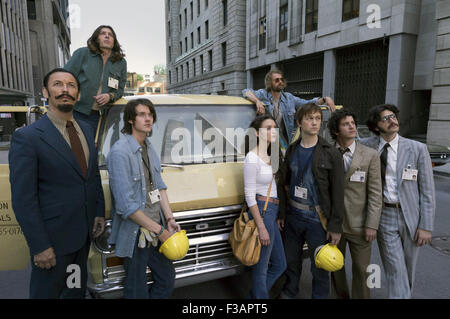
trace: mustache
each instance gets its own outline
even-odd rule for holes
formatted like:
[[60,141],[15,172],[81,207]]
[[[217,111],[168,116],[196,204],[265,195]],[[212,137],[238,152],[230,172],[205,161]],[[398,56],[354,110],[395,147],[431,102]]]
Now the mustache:
[[389,129],[399,125],[396,124],[394,123],[390,124],[388,127]]
[[59,99],[65,97],[67,97],[71,99],[73,101],[74,101],[77,99],[69,94],[62,94],[57,96],[54,98]]

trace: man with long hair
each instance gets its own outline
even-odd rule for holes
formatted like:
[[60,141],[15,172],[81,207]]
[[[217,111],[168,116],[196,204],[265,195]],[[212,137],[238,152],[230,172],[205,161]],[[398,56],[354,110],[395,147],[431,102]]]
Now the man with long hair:
[[334,101],[329,97],[318,97],[311,100],[305,100],[295,96],[283,90],[288,86],[281,70],[270,70],[265,77],[265,88],[260,90],[244,89],[242,92],[243,96],[256,104],[257,114],[262,114],[269,113],[275,118],[277,125],[280,129],[280,143],[282,150],[285,150],[294,136],[297,128],[295,124],[294,116],[298,108],[309,103],[320,105],[326,104],[330,107],[331,111],[335,111]]
[[81,94],[80,101],[76,102],[74,113],[76,119],[83,120],[89,123],[93,130],[95,136],[96,131],[100,114],[99,112],[101,107],[108,103],[112,103],[120,98],[123,94],[127,73],[127,65],[124,54],[118,41],[115,31],[110,26],[100,25],[94,32],[87,42],[87,47],[83,47],[76,50],[71,58],[67,63],[64,68],[74,73],[81,84],[80,90]]
[[[169,298],[174,288],[175,270],[172,262],[159,252],[159,247],[174,233],[180,230],[180,226],[176,222],[168,202],[167,187],[161,177],[161,167],[159,157],[148,138],[152,134],[153,125],[157,119],[156,110],[149,99],[137,99],[128,102],[125,108],[123,118],[124,126],[122,130],[123,136],[113,145],[107,159],[107,165],[109,173],[109,183],[113,199],[113,206],[112,210],[113,222],[109,243],[115,245],[116,256],[124,258],[124,266],[126,274],[126,279],[124,285],[124,299],[154,299]],[[147,265],[151,270],[154,281],[149,290],[147,285]]]

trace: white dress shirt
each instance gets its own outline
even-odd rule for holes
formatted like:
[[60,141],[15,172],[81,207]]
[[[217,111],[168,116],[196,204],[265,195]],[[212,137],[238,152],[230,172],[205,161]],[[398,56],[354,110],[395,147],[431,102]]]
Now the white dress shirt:
[[[352,161],[353,155],[355,151],[356,145],[356,141],[354,140],[352,144],[348,147],[349,151],[348,151],[343,154],[344,166],[345,172],[347,172],[350,167]],[[338,144],[340,143],[337,143],[335,144],[338,149],[342,148],[343,147]]]
[[[398,144],[399,138],[398,133],[395,138],[391,141],[389,143],[387,158],[386,172],[385,183],[383,191],[384,202],[391,203],[398,203],[399,201],[397,188],[398,184],[396,172],[397,157],[398,151]],[[384,146],[387,142],[380,136],[380,142],[378,148],[378,150],[381,156]]]

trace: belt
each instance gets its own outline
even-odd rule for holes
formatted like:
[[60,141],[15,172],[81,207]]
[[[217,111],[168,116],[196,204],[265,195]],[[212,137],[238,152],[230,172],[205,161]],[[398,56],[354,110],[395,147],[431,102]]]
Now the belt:
[[90,114],[92,115],[93,114],[99,115],[101,113],[97,110],[91,110]]
[[290,198],[289,203],[290,205],[298,209],[308,211],[315,211],[315,207],[314,206],[310,206],[305,204],[299,203],[291,199]]
[[[270,196],[268,202],[269,202],[273,203],[277,205],[279,204],[279,200],[271,197]],[[267,199],[267,197],[266,196],[258,195],[256,197],[257,200],[266,201]]]
[[401,207],[400,203],[388,203],[384,202],[384,206],[386,207],[393,208],[401,209]]

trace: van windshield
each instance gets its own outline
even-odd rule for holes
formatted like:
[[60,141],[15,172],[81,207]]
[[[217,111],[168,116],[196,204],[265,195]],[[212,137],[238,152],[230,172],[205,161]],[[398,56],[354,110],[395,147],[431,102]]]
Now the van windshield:
[[[251,105],[206,105],[202,106],[182,105],[171,105],[169,106],[156,106],[157,120],[153,125],[150,141],[160,157],[162,164],[178,164],[176,165],[238,161],[243,161],[245,157],[244,152],[244,146],[245,134],[255,115],[255,108]],[[106,166],[106,159],[111,148],[116,141],[123,136],[121,132],[123,125],[123,112],[124,106],[115,106],[110,108],[104,122],[98,143],[99,153],[99,166]]]

